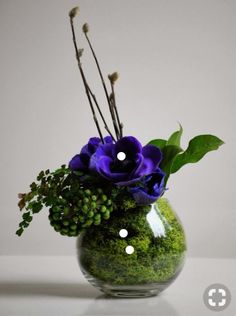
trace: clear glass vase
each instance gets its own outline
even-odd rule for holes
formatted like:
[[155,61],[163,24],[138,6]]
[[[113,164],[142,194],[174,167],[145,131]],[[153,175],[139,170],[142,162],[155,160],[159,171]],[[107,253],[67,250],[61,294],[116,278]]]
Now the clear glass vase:
[[103,224],[91,227],[86,231],[80,234],[77,243],[78,262],[83,273],[89,282],[103,292],[111,296],[128,297],[144,297],[156,295],[162,291],[174,281],[183,267],[186,250],[186,241],[183,226],[166,198],[159,198],[157,203],[147,206],[141,206],[128,211],[118,210]]

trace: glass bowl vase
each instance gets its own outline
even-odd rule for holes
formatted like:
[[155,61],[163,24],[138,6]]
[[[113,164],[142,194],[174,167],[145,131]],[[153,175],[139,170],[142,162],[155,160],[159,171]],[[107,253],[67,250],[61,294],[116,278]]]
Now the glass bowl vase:
[[137,207],[129,210],[117,210],[113,213],[111,218],[98,226],[92,226],[87,230],[81,233],[77,241],[77,252],[79,265],[84,275],[89,282],[106,294],[118,297],[146,297],[156,295],[169,286],[176,278],[182,269],[184,262],[186,251],[186,241],[183,226],[166,198],[159,198],[155,204]]

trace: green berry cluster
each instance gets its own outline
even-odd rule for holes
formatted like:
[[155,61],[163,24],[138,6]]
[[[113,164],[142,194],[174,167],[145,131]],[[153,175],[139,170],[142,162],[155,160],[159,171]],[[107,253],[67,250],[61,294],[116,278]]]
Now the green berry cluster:
[[92,225],[100,225],[101,222],[110,218],[110,214],[113,210],[113,203],[107,196],[101,188],[97,188],[93,189],[80,189],[74,197],[73,205],[63,203],[63,199],[61,204],[51,207],[49,211],[49,217],[50,223],[56,231],[63,235],[70,236],[77,236],[82,230],[86,229]]
[[49,219],[50,223],[56,231],[63,235],[70,236],[77,236],[82,230],[86,229],[92,225],[98,225],[104,220],[108,220],[115,204],[115,197],[118,193],[112,188],[99,188],[98,182],[89,177],[86,182],[83,173],[72,171],[64,165],[55,171],[51,172],[48,170],[40,172],[37,178],[37,182],[33,182],[30,186],[30,192],[18,195],[20,199],[18,205],[22,213],[22,220],[16,233],[20,237],[31,222],[34,214],[38,213],[45,207],[49,208]]

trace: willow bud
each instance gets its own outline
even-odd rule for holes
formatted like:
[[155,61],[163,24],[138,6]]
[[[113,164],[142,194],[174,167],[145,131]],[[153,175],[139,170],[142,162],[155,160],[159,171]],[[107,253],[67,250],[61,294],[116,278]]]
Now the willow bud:
[[81,58],[83,53],[84,49],[79,49],[78,52],[78,57]]
[[115,72],[109,75],[108,74],[109,81],[110,79],[111,84],[113,84],[118,80],[119,76],[118,72]]
[[71,19],[75,18],[76,14],[77,16],[79,12],[80,11],[78,6],[76,7],[75,7],[69,11],[69,16]]
[[82,28],[82,30],[85,34],[89,32],[89,27],[88,23],[85,23]]

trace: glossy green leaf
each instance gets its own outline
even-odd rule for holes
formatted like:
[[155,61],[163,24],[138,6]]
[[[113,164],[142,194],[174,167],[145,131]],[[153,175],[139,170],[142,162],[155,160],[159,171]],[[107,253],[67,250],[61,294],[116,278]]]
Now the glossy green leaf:
[[182,150],[179,146],[172,145],[168,145],[164,147],[162,151],[163,157],[162,161],[161,162],[160,167],[164,172],[166,175],[165,179],[165,183],[166,183],[168,179],[171,172],[172,165],[175,158]]
[[216,150],[224,143],[222,140],[215,136],[211,135],[201,135],[194,137],[189,143],[187,150],[180,154],[176,156],[171,167],[171,173],[173,173],[177,172],[180,168],[186,164],[191,163],[195,163],[199,161],[204,155],[211,151]]
[[161,149],[162,150],[166,145],[167,141],[163,139],[155,139],[151,141],[147,144],[149,145],[153,145]]
[[173,133],[169,138],[167,142],[167,145],[174,145],[180,147],[181,145],[181,138],[183,131],[183,129],[180,123],[179,125],[179,130]]

